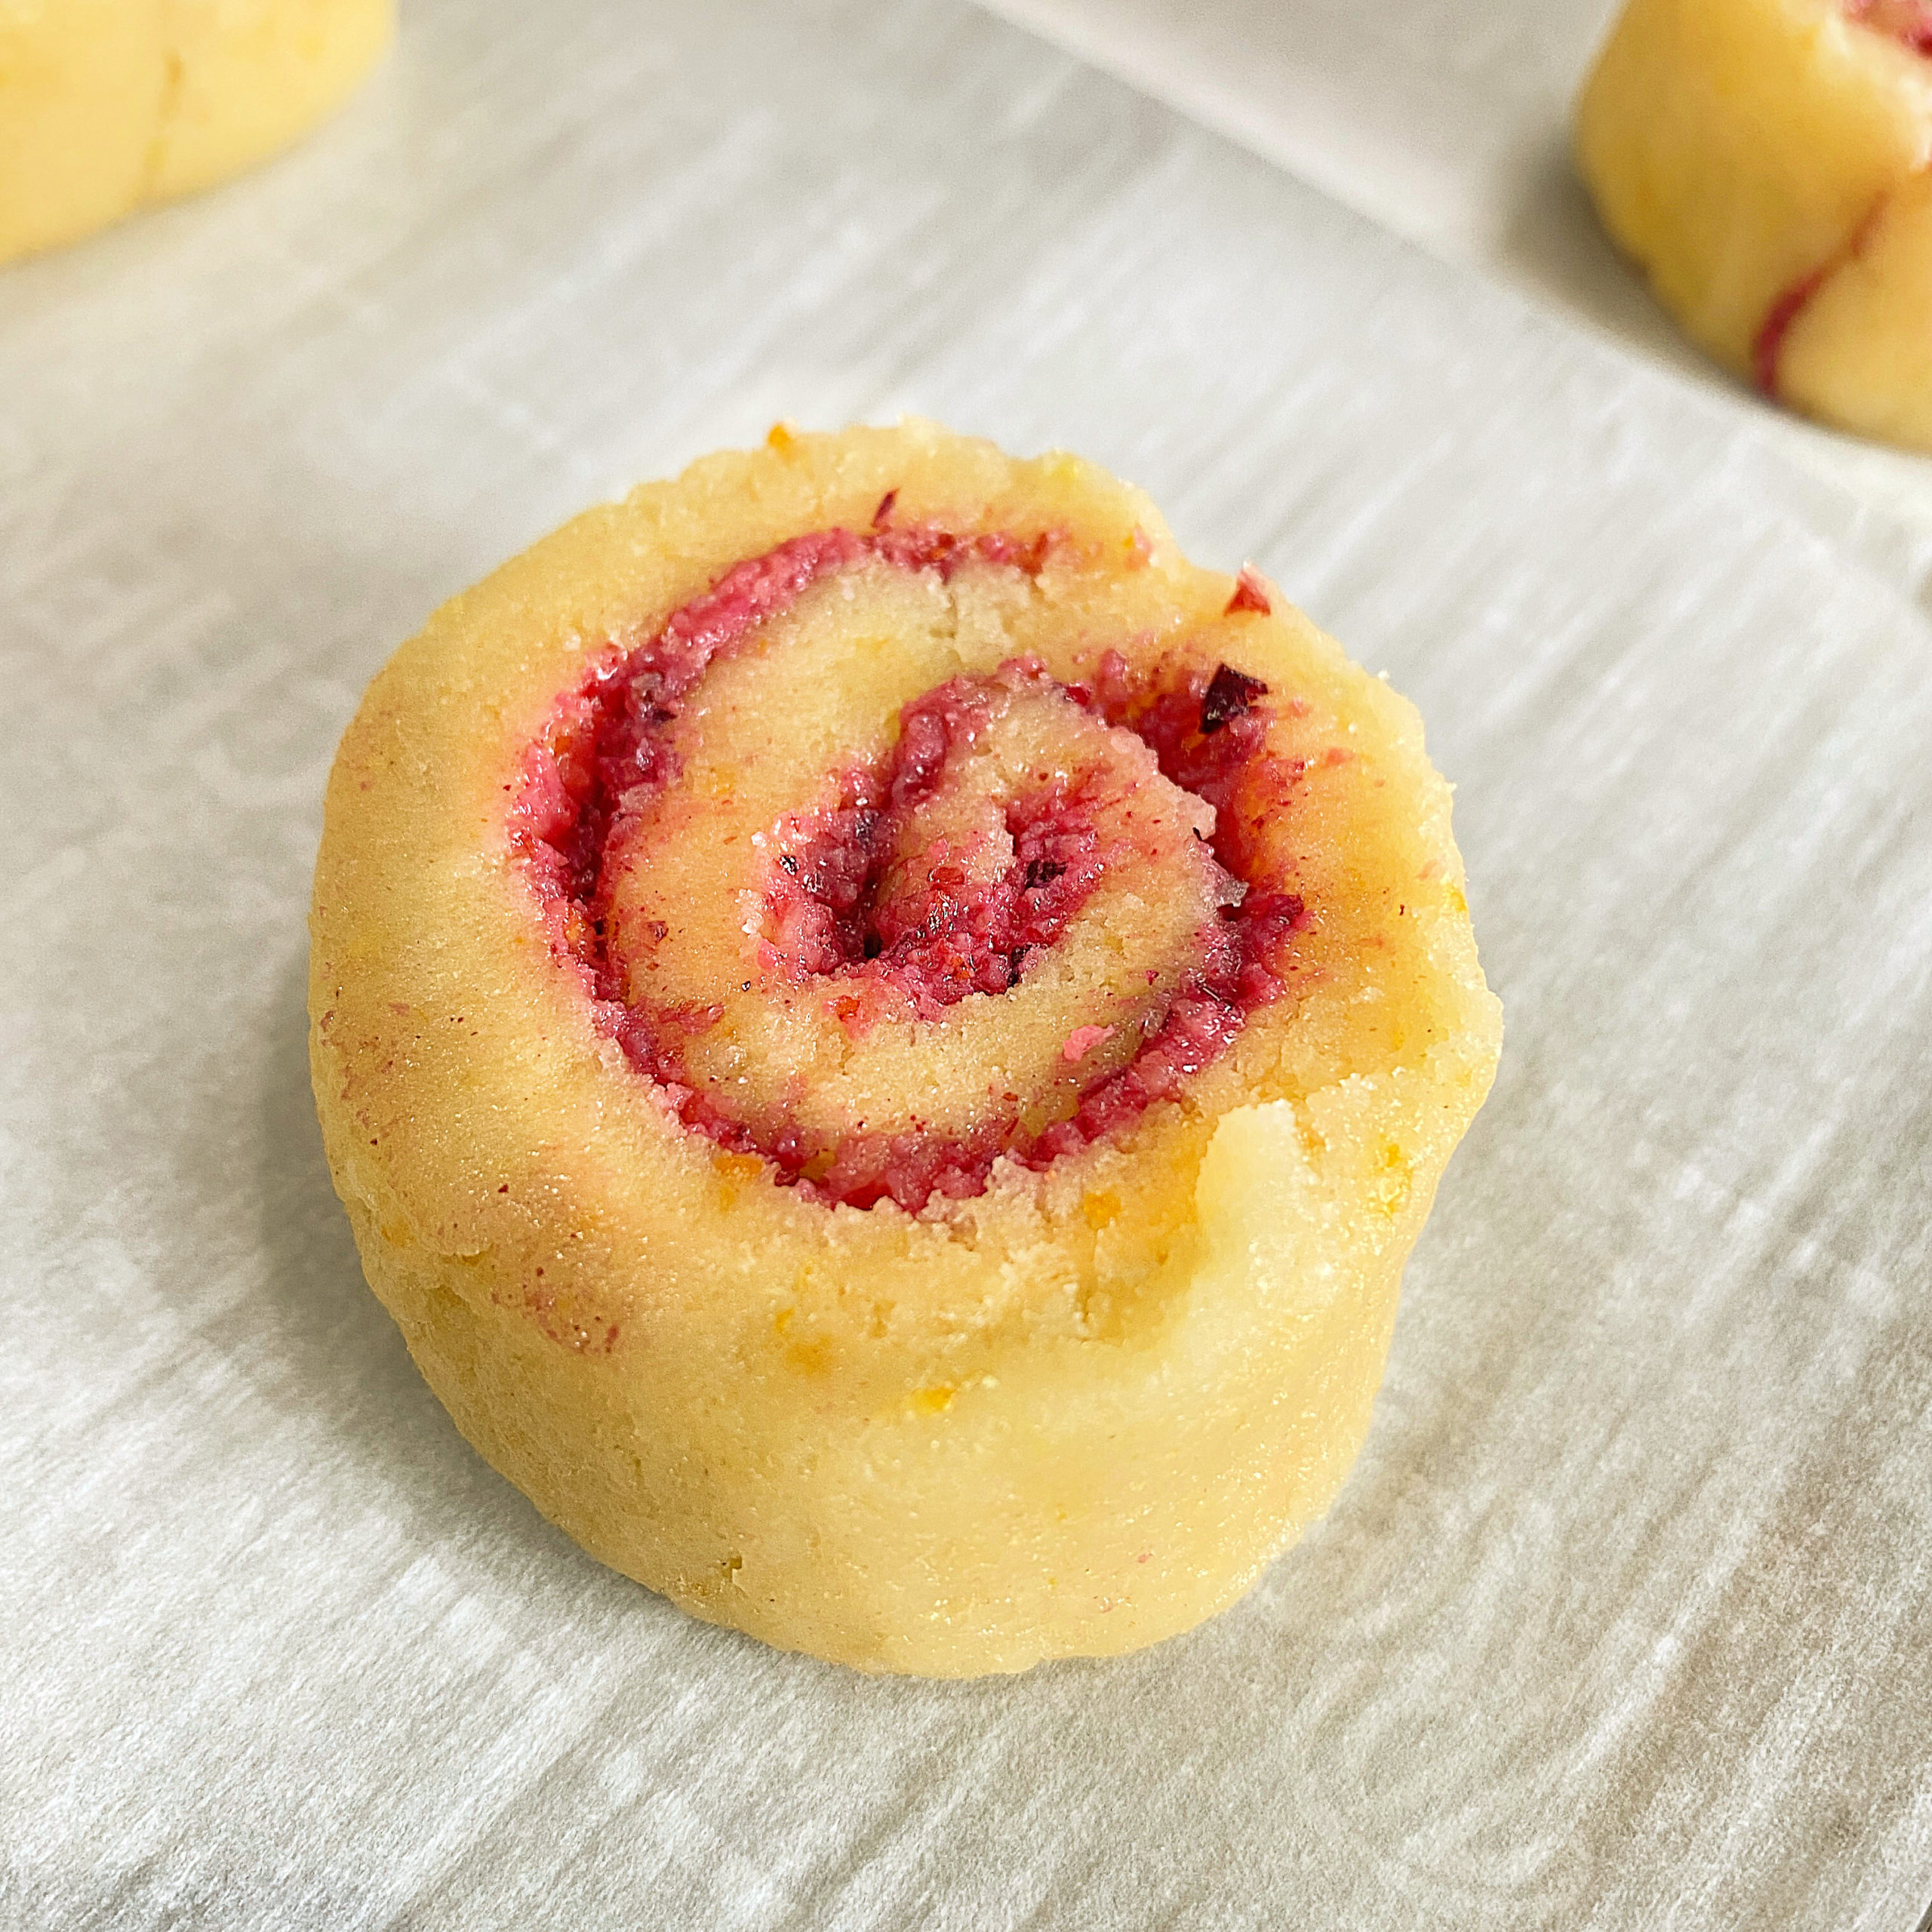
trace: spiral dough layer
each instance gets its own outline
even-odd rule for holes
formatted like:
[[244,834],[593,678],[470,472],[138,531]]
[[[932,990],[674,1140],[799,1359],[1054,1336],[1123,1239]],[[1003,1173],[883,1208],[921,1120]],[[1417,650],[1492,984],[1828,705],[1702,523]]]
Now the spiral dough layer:
[[1149,1641],[1228,1601],[1333,1492],[1364,1430],[1402,1265],[1441,1168],[1494,1070],[1497,1017],[1475,963],[1446,805],[1407,706],[1350,665],[1253,574],[1221,578],[1185,564],[1146,500],[1069,457],[1015,464],[986,446],[917,424],[771,442],[584,517],[445,610],[372,686],[337,764],[317,878],[312,1005],[318,1105],[370,1277],[472,1441],[593,1552],[704,1617],[864,1667],[961,1674]]
[[[931,660],[894,648],[967,574],[1036,577],[1054,540],[886,527],[862,537],[836,529],[795,538],[733,570],[643,645],[592,669],[533,754],[514,823],[537,887],[606,1025],[685,1121],[822,1201],[921,1209],[934,1193],[978,1194],[1001,1156],[1036,1166],[1073,1152],[1173,1094],[1225,1045],[1251,1008],[1280,995],[1303,901],[1280,886],[1249,829],[1294,780],[1264,749],[1263,685],[1231,669],[1168,663],[1137,675],[1116,650],[1099,657],[1091,683],[1062,685],[1036,656],[905,694]],[[769,635],[816,588],[840,636],[808,620]],[[823,769],[826,700],[838,707],[841,762]],[[872,755],[853,758],[852,718]]]

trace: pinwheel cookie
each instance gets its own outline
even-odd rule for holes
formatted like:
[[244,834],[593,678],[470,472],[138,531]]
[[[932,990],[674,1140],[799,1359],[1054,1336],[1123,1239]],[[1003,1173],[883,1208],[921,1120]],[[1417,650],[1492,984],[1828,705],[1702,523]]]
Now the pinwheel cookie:
[[143,205],[186,194],[234,174],[296,139],[340,103],[387,46],[392,26],[392,0],[28,0],[0,6],[0,260],[78,238]]
[[1834,425],[1914,447],[1932,448],[1932,0],[1630,0],[1581,97],[1577,133],[1581,168],[1610,231],[1649,274],[1659,297],[1698,343],[1767,392]]
[[1021,463],[928,425],[771,438],[583,516],[445,608],[375,680],[343,742],[329,787],[313,908],[312,1061],[329,1158],[373,1284],[464,1434],[592,1552],[702,1617],[863,1668],[958,1675],[1130,1648],[1186,1628],[1232,1600],[1332,1497],[1364,1435],[1406,1260],[1444,1166],[1491,1080],[1500,1021],[1477,963],[1448,806],[1413,711],[1247,572],[1235,580],[1189,565],[1143,497],[1068,456]]

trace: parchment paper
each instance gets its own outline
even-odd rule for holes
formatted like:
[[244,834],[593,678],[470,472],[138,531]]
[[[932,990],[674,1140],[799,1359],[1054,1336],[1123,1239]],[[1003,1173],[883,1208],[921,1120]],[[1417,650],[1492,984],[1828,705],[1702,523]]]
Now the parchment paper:
[[[395,61],[318,140],[238,186],[0,277],[0,1180],[8,1338],[0,1361],[0,1920],[26,1927],[1912,1927],[1932,1890],[1932,1315],[1927,1315],[1932,638],[1900,581],[1847,540],[1864,512],[1732,409],[1392,238],[1126,88],[952,0],[685,8],[609,0],[416,0]],[[1457,802],[1479,938],[1509,1017],[1503,1069],[1419,1250],[1368,1449],[1331,1516],[1232,1613],[1141,1657],[959,1686],[867,1680],[696,1625],[579,1554],[463,1446],[365,1287],[321,1160],[303,1064],[303,914],[325,763],[365,678],[435,602],[588,500],[790,415],[817,425],[917,408],[1025,449],[1072,446],[1148,485],[1202,559],[1260,565],[1421,705]]]

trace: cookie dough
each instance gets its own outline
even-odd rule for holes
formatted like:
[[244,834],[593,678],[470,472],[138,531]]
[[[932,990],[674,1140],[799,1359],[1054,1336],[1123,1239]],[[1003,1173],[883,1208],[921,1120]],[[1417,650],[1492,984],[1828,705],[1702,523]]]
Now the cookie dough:
[[1187,1628],[1234,1599],[1331,1500],[1367,1432],[1405,1262],[1446,1162],[1493,1077],[1500,1019],[1478,964],[1448,806],[1414,711],[1248,571],[1234,578],[1188,564],[1146,497],[1070,456],[1022,462],[928,424],[771,438],[582,516],[444,608],[375,680],[343,741],[329,786],[312,912],[312,1062],[329,1158],[371,1282],[469,1441],[591,1552],[701,1617],[860,1668],[956,1676],[1132,1648]]
[[290,143],[338,106],[379,58],[392,35],[392,0],[0,0],[0,261],[77,239],[141,207],[192,192],[232,176]]
[[1918,0],[1629,0],[1580,98],[1577,138],[1581,170],[1611,235],[1647,272],[1660,299],[1694,340],[1764,392],[1835,426],[1914,448],[1932,448],[1932,8]]

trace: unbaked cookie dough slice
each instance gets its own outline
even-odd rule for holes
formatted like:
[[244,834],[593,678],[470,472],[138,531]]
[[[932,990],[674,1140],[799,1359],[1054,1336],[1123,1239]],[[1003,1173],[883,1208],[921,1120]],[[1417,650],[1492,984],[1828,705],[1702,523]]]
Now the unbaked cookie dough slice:
[[14,0],[0,2],[0,261],[77,239],[143,206],[208,187],[293,142],[338,106],[380,57],[393,32],[393,0]]
[[1925,0],[1629,0],[1586,88],[1579,106],[1577,143],[1583,173],[1611,235],[1647,272],[1658,297],[1697,342],[1767,392],[1829,423],[1912,447],[1932,449],[1932,5]]
[[1235,580],[1189,565],[1144,497],[1066,455],[1021,463],[929,424],[815,437],[786,432],[581,517],[442,610],[375,680],[344,740],[329,786],[312,918],[312,1070],[330,1161],[372,1282],[457,1425],[482,1453],[591,1552],[700,1616],[860,1668],[956,1676],[1132,1648],[1187,1628],[1235,1598],[1334,1496],[1367,1431],[1404,1263],[1446,1162],[1493,1077],[1500,1018],[1478,965],[1448,808],[1414,712],[1248,572]]

